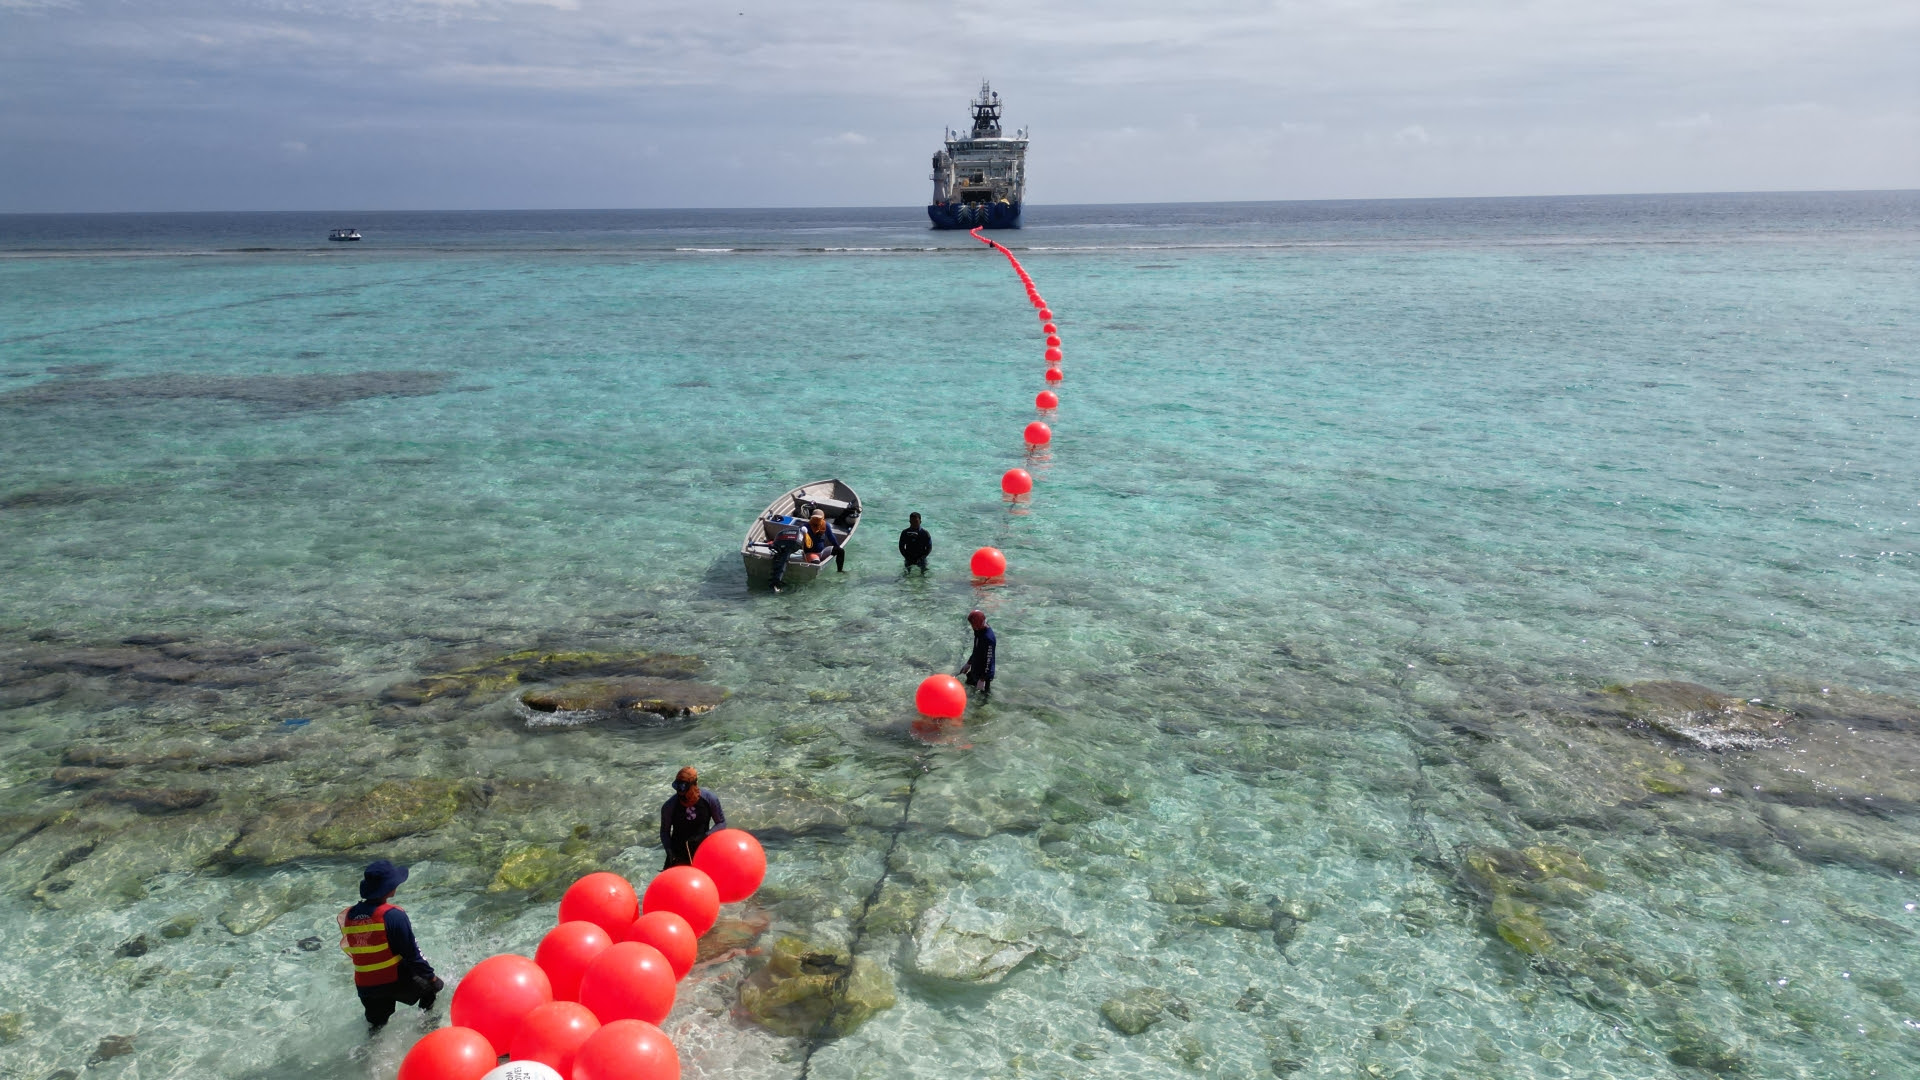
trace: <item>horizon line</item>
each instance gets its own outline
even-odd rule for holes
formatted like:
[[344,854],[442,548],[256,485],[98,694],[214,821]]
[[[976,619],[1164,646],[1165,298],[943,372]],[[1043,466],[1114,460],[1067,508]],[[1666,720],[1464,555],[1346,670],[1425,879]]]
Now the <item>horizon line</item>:
[[[1580,199],[1775,195],[1920,194],[1920,187],[1904,188],[1758,189],[1724,190],[1592,192],[1514,195],[1469,195],[1353,196],[1286,199],[1244,199],[1102,202],[1022,203],[1023,211],[1035,207],[1072,208],[1269,205],[1328,203],[1360,203]],[[0,217],[171,214],[250,214],[535,213],[688,212],[817,211],[843,210],[923,210],[926,204],[875,205],[869,204],[833,204],[825,205],[706,206],[446,207],[372,208],[293,208],[100,210],[0,210]]]

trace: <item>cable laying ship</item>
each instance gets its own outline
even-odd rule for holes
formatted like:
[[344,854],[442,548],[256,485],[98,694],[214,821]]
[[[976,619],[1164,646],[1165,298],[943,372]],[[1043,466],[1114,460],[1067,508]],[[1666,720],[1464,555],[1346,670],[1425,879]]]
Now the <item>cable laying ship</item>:
[[1024,160],[1028,144],[1027,129],[1020,129],[1011,137],[1004,136],[1000,125],[1001,105],[999,97],[984,80],[978,98],[971,103],[973,126],[970,135],[960,138],[950,129],[946,130],[945,147],[933,156],[933,197],[927,211],[935,229],[1019,228],[1025,184]]

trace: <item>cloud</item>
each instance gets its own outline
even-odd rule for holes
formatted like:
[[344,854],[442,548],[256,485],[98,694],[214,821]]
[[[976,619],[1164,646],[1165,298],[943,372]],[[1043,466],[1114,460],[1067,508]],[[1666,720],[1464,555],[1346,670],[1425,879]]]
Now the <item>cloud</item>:
[[[801,202],[918,203],[942,125],[964,126],[966,101],[984,74],[1004,93],[1010,123],[1033,128],[1032,196],[1039,201],[1248,198],[1565,191],[1920,185],[1920,103],[1920,7],[1907,0],[1832,0],[1813,18],[1802,0],[1620,0],[1606,5],[1486,0],[1195,0],[1191,2],[982,0],[957,8],[916,0],[805,0],[753,8],[680,0],[172,0],[166,5],[51,6],[50,0],[0,2],[0,209],[265,205],[291,198],[308,205],[746,205]],[[340,168],[287,182],[280,132],[292,128]],[[807,163],[772,183],[761,164],[780,156]]]

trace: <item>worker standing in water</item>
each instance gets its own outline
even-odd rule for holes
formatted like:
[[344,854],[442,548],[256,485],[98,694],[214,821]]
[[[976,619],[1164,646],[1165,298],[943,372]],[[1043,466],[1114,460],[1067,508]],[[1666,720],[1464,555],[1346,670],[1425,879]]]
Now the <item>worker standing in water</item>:
[[987,622],[987,615],[982,611],[977,609],[970,612],[967,619],[973,631],[973,648],[969,658],[955,675],[964,676],[968,687],[978,687],[980,699],[984,702],[990,699],[991,685],[995,675],[997,636]]
[[928,568],[927,561],[933,547],[930,535],[922,526],[922,514],[915,512],[910,514],[908,528],[900,533],[898,544],[899,551],[905,563],[904,572],[917,567],[926,575]]
[[697,848],[711,831],[728,827],[719,801],[713,793],[699,788],[697,769],[685,767],[678,772],[672,785],[675,793],[661,808],[660,839],[666,854],[664,869],[682,865],[690,865]]
[[444,985],[421,954],[406,912],[390,901],[410,872],[383,858],[366,866],[358,889],[362,900],[341,912],[337,920],[342,933],[341,946],[353,965],[355,987],[371,1031],[376,1032],[388,1022],[398,1003],[414,1004],[424,1011],[431,1009]]

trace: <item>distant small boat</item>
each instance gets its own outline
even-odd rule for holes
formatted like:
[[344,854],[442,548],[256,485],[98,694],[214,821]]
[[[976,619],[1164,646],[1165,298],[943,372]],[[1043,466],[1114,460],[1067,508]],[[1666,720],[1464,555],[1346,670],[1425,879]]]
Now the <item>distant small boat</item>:
[[[861,500],[850,487],[838,479],[826,479],[801,486],[775,499],[754,522],[746,535],[742,549],[743,562],[750,582],[771,581],[775,555],[772,543],[782,529],[804,528],[814,509],[822,511],[842,547],[848,543],[857,527],[861,511]],[[798,584],[813,581],[824,563],[808,562],[801,553],[795,553],[789,560],[785,575],[785,584]]]
[[355,228],[332,229],[327,239],[335,242],[358,241],[362,240],[362,234]]

